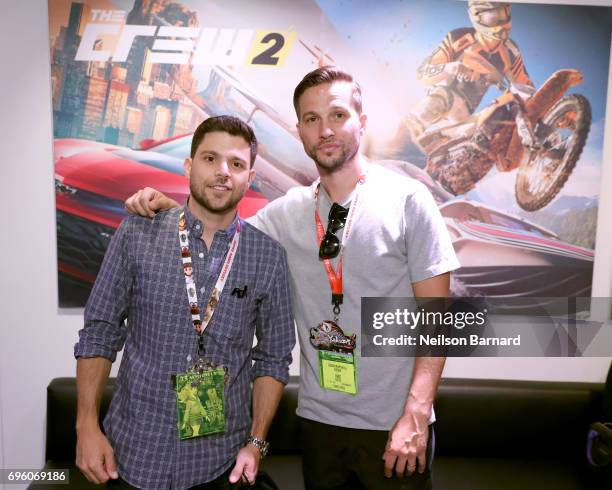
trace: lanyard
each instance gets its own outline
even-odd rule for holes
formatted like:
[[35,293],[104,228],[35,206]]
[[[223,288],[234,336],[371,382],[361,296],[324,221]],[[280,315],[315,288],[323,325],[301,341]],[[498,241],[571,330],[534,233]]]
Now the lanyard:
[[[339,256],[338,266],[335,271],[329,259],[324,259],[323,263],[326,270],[332,293],[333,312],[335,316],[335,322],[340,312],[340,306],[343,301],[343,281],[342,264],[344,247],[353,229],[354,217],[360,202],[362,185],[365,183],[365,173],[361,173],[356,188],[354,196],[352,200],[344,229]],[[320,245],[325,235],[325,229],[320,218],[318,211],[319,202],[320,182],[316,186],[315,195],[316,204],[315,211],[315,220],[317,236],[317,243]]]
[[204,315],[203,322],[201,317],[198,302],[194,272],[189,245],[189,232],[186,228],[185,210],[180,213],[178,224],[180,251],[185,279],[189,306],[191,313],[192,322],[195,330],[199,335],[198,343],[200,356],[204,351],[203,340],[203,334],[211,320],[214,313],[219,302],[220,297],[232,267],[239,243],[239,238],[241,227],[239,217],[237,220],[236,230],[214,288],[210,296]]

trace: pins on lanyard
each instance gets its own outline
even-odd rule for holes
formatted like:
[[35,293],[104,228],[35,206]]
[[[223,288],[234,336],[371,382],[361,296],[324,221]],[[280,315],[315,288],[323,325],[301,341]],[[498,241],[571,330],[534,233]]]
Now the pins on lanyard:
[[239,218],[237,218],[236,230],[215,285],[213,289],[202,318],[197,296],[193,265],[191,260],[191,256],[185,211],[182,211],[179,216],[178,227],[180,254],[183,267],[188,298],[188,303],[191,314],[191,318],[194,328],[198,335],[198,354],[204,356],[204,331],[210,322],[220,300],[220,297],[230,272],[238,249],[241,227]]

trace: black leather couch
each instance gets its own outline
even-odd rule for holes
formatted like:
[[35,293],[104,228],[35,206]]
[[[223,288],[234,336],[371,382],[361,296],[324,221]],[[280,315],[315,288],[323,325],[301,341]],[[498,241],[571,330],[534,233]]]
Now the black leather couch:
[[[441,385],[436,405],[436,457],[434,463],[434,487],[438,490],[543,490],[604,489],[591,480],[585,457],[586,435],[590,422],[601,419],[603,384],[452,379],[444,379]],[[75,448],[76,385],[74,377],[53,379],[48,388],[46,447],[46,469],[70,468],[70,488],[86,488],[91,486],[74,466]],[[296,412],[298,378],[293,377],[286,389],[270,433],[271,453],[262,466],[274,479],[281,489],[303,490]],[[102,406],[102,415],[107,411],[115,381],[111,378],[105,391]],[[31,488],[43,488],[45,485],[32,485]]]

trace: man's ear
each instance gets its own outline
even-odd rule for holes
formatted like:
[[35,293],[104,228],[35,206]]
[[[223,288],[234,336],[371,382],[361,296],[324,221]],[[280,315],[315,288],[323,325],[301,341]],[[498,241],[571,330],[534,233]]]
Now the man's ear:
[[367,115],[364,113],[363,113],[359,115],[360,127],[360,133],[363,135],[367,126]]
[[256,171],[253,169],[252,168],[249,172],[249,177],[248,181],[249,187],[253,182],[254,180],[256,175]]
[[189,157],[185,159],[184,164],[184,174],[187,179],[191,178],[190,177],[191,168],[192,164],[192,158]]

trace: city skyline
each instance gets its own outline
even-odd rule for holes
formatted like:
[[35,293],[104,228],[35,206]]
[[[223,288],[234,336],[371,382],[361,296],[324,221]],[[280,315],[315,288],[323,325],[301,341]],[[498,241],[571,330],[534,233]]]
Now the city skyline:
[[[92,7],[79,2],[71,2],[67,25],[61,25],[53,41],[51,56],[52,65],[51,69],[54,127],[54,138],[81,138],[130,147],[137,147],[139,142],[146,139],[161,140],[188,133],[193,130],[201,118],[199,108],[204,103],[197,95],[197,81],[193,78],[191,66],[151,63],[153,39],[138,36],[132,44],[127,61],[119,63],[108,61],[77,61],[75,57],[81,38],[83,27],[92,16]],[[198,26],[197,15],[183,8],[177,9],[177,4],[167,0],[153,5],[135,1],[134,7],[127,15],[127,22],[148,25],[161,21],[176,26]],[[104,50],[104,40],[100,39],[94,43],[94,50]]]

